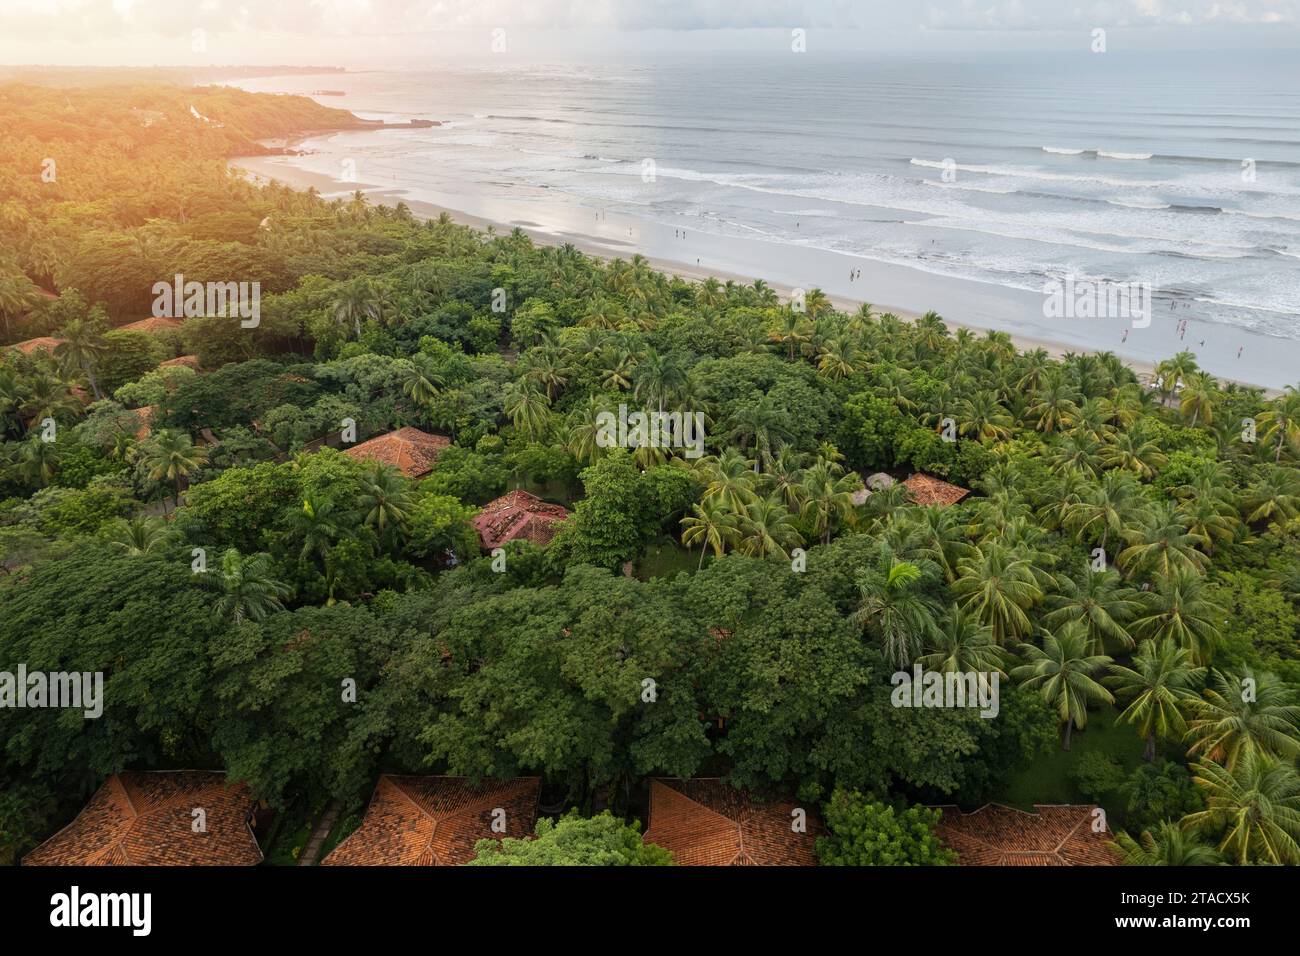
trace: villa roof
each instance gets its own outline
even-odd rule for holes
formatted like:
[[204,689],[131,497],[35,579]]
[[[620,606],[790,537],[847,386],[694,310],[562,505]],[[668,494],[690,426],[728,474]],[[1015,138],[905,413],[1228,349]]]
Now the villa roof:
[[812,811],[807,814],[807,833],[792,831],[794,804],[785,802],[755,803],[742,791],[733,788],[718,779],[695,779],[684,781],[657,779],[650,782],[649,826],[643,838],[670,851],[679,865],[755,865],[760,866],[793,865],[813,866],[817,863],[813,848],[816,837],[822,833],[821,823]]
[[120,326],[115,331],[132,331],[148,333],[153,333],[180,328],[182,323],[174,318],[153,316]]
[[42,336],[11,344],[9,348],[15,349],[28,356],[38,349],[43,349],[53,354],[55,348],[63,343],[63,339],[47,336]]
[[200,363],[197,355],[184,355],[176,358],[164,361],[160,363],[159,367],[187,367],[198,371],[200,368]]
[[441,451],[450,445],[450,439],[442,435],[430,434],[413,427],[408,426],[371,439],[346,450],[345,454],[357,461],[376,461],[396,467],[409,478],[421,477],[430,471]]
[[956,504],[970,494],[969,490],[923,473],[916,473],[907,478],[903,483],[909,490],[914,501],[919,505],[945,507]]
[[[322,865],[459,865],[473,859],[477,840],[503,837],[526,838],[531,832],[536,818],[540,778],[519,778],[508,781],[485,781],[476,787],[465,777],[381,775],[361,825],[322,861]],[[494,832],[495,810],[504,810],[504,832]]]
[[483,548],[490,550],[512,540],[528,540],[540,546],[548,545],[558,530],[558,525],[568,518],[569,512],[561,506],[549,503],[526,491],[514,490],[484,506],[474,520]]
[[[72,822],[23,858],[23,865],[151,865],[155,866],[256,865],[264,858],[249,825],[255,802],[244,784],[227,786],[224,773],[200,771],[168,771],[164,772],[127,772],[111,775]],[[196,809],[203,809],[204,832],[195,832]]]
[[1117,856],[1108,845],[1111,835],[1102,818],[1100,831],[1093,831],[1095,805],[1036,805],[1033,813],[997,804],[988,804],[969,814],[954,806],[939,807],[943,814],[935,833],[958,855],[960,865],[977,866],[1095,866],[1118,865]]

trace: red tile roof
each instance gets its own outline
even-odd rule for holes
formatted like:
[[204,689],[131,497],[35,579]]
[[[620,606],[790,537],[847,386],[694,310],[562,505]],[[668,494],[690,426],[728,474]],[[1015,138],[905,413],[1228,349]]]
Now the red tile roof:
[[561,506],[549,503],[526,491],[515,490],[485,505],[474,520],[483,548],[489,550],[513,540],[528,540],[540,546],[548,545],[558,530],[558,525],[568,518],[569,512]]
[[669,850],[679,865],[817,865],[813,842],[823,831],[819,820],[811,810],[806,817],[807,833],[793,832],[795,804],[784,802],[763,804],[752,802],[746,794],[714,778],[683,781],[655,779],[650,784],[649,826],[643,838]]
[[15,349],[28,356],[38,349],[43,349],[52,354],[58,345],[62,344],[64,340],[55,337],[43,336],[15,343],[7,347]]
[[197,355],[184,355],[179,357],[161,362],[159,367],[176,367],[181,366],[191,368],[197,371],[201,368]]
[[1118,865],[1119,860],[1108,844],[1111,834],[1105,826],[1093,832],[1095,805],[1036,805],[1034,814],[994,803],[965,814],[954,806],[940,807],[944,814],[936,830],[937,835],[958,854],[958,864],[972,866],[1085,866]]
[[180,328],[182,323],[177,319],[166,317],[149,317],[118,327],[115,331],[134,331],[148,333],[153,333]]
[[[526,838],[532,831],[536,818],[540,778],[520,778],[509,781],[485,781],[477,787],[464,777],[382,775],[360,826],[323,860],[321,865],[459,865],[473,859],[477,840],[506,837]],[[504,832],[492,831],[495,809],[505,810]]]
[[[225,774],[201,771],[170,771],[166,772],[126,772],[110,776],[73,821],[23,859],[23,865],[151,865],[155,866],[256,865],[263,857],[249,824],[255,803],[245,785],[226,786]],[[196,833],[194,809],[204,809],[205,832]]]
[[903,485],[908,488],[914,501],[920,505],[946,507],[957,503],[970,494],[969,490],[922,473],[916,473],[904,481]]
[[345,454],[358,461],[377,461],[396,467],[409,478],[416,478],[427,474],[432,468],[440,452],[451,444],[446,436],[427,433],[413,427],[408,426],[371,439],[346,450]]

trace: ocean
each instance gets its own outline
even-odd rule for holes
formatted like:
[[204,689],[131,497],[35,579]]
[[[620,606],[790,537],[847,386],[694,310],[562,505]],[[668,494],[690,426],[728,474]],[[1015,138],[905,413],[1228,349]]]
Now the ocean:
[[376,185],[503,222],[547,228],[550,218],[596,226],[610,213],[673,231],[817,250],[1038,295],[1051,278],[1149,284],[1160,310],[1218,327],[1300,340],[1300,58],[1293,51],[1215,51],[964,55],[770,54],[675,55],[555,64],[496,59],[420,71],[261,78],[238,83],[248,90],[311,93],[325,87],[345,93],[317,99],[373,119],[440,119],[441,127],[323,136],[305,144],[312,154],[291,161],[302,168]]

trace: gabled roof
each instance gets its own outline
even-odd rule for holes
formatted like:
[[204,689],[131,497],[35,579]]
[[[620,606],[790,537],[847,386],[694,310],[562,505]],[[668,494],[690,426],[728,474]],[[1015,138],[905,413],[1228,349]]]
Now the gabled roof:
[[153,333],[180,328],[182,323],[177,319],[166,317],[151,317],[146,318],[117,327],[116,331],[132,331],[148,333]]
[[369,440],[345,450],[345,454],[358,461],[376,461],[396,467],[409,478],[416,478],[428,474],[442,450],[450,446],[450,440],[445,436],[427,433],[413,427],[407,426]]
[[57,346],[63,343],[63,339],[47,336],[42,336],[12,344],[8,347],[19,351],[28,356],[38,349],[43,349],[52,354]]
[[1033,813],[997,804],[988,804],[969,814],[954,806],[938,807],[944,813],[935,833],[958,855],[960,865],[981,866],[1083,866],[1118,865],[1119,860],[1108,845],[1111,835],[1102,818],[1100,832],[1093,832],[1095,805],[1036,805]]
[[161,362],[159,367],[187,367],[197,371],[201,368],[197,355],[184,355],[179,357]]
[[903,485],[908,488],[915,502],[920,505],[946,507],[957,503],[970,494],[969,490],[923,473],[916,473],[904,481]]
[[[58,865],[256,865],[263,856],[249,825],[255,802],[245,785],[226,786],[224,773],[200,771],[168,771],[164,772],[126,772],[110,776],[70,824],[24,857],[23,864],[39,866]],[[196,809],[202,809],[205,832],[195,832]]]
[[[509,781],[485,781],[476,787],[465,777],[381,775],[361,825],[322,861],[322,865],[459,865],[473,859],[477,840],[506,837],[525,838],[532,832],[537,813],[539,778],[520,778]],[[504,832],[493,831],[494,810],[504,810]]]
[[645,841],[669,849],[678,865],[817,865],[813,842],[823,832],[819,820],[812,811],[806,815],[806,833],[793,831],[795,804],[786,802],[761,804],[717,779],[696,779],[685,781],[655,779],[650,782],[649,826],[644,835]]
[[528,540],[540,546],[548,545],[558,530],[558,525],[569,517],[569,512],[561,506],[549,503],[526,491],[514,490],[484,506],[474,520],[483,548],[488,550],[499,547],[507,541]]

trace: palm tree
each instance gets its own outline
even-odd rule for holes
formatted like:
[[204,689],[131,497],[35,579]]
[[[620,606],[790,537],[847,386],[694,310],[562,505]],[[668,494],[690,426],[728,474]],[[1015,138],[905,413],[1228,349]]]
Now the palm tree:
[[1070,424],[1078,412],[1078,407],[1074,399],[1076,393],[1067,383],[1062,375],[1058,374],[1050,377],[1036,398],[1036,402],[1029,409],[1029,414],[1037,420],[1035,426],[1038,431],[1050,433],[1061,430]]
[[839,381],[854,375],[864,365],[864,358],[858,346],[849,338],[842,336],[837,336],[824,343],[819,350],[817,364],[819,374],[833,381]]
[[700,466],[706,485],[702,498],[704,504],[717,500],[723,507],[737,514],[743,514],[747,506],[756,496],[754,489],[755,479],[748,460],[733,448],[726,448],[721,456],[701,459]]
[[687,377],[685,367],[677,356],[649,351],[638,364],[633,379],[634,387],[633,394],[636,399],[662,412],[666,406],[685,386]]
[[916,661],[927,670],[949,672],[1003,673],[1004,651],[994,642],[991,628],[980,624],[970,615],[955,605],[944,619],[943,627],[933,634],[928,643],[929,652]]
[[137,516],[127,519],[118,519],[106,528],[105,541],[112,547],[122,551],[129,556],[138,557],[162,549],[172,536],[165,520],[160,517]]
[[881,544],[875,567],[860,568],[853,577],[860,593],[858,606],[849,619],[852,625],[872,631],[881,644],[887,665],[904,670],[919,655],[927,640],[940,639],[937,623],[941,606],[927,591],[939,579],[937,569],[930,561],[900,561],[887,545]]
[[1077,472],[1090,478],[1095,478],[1102,472],[1101,451],[1102,446],[1097,439],[1088,434],[1077,431],[1065,436],[1050,447],[1045,456],[1050,469],[1056,474],[1061,475]]
[[972,435],[982,442],[991,440],[1000,441],[1010,437],[1014,422],[1011,416],[1003,406],[998,404],[992,393],[987,391],[980,391],[970,399],[963,402],[958,406],[957,415],[959,421],[958,432],[962,435]]
[[1143,609],[1141,616],[1134,620],[1130,629],[1138,639],[1161,640],[1171,638],[1180,646],[1189,650],[1197,664],[1206,664],[1218,639],[1218,621],[1226,623],[1226,612],[1205,596],[1204,578],[1191,570],[1181,569],[1171,574],[1157,577],[1154,590],[1142,594]]
[[1300,862],[1300,778],[1293,763],[1251,751],[1244,755],[1233,771],[1211,761],[1203,760],[1194,765],[1194,782],[1206,790],[1206,809],[1183,817],[1182,826],[1191,829],[1223,833],[1217,848],[1238,865],[1253,863],[1292,865]]
[[971,555],[958,562],[958,579],[952,584],[952,592],[963,609],[970,612],[982,623],[990,627],[999,646],[1022,639],[1032,630],[1028,610],[1043,599],[1044,593],[1030,561],[995,541],[989,541],[976,546]]
[[360,276],[342,286],[331,306],[332,315],[335,322],[345,327],[352,325],[355,337],[359,339],[362,333],[361,326],[362,320],[375,318],[377,314],[375,290],[369,278]]
[[270,555],[263,552],[243,557],[237,549],[231,548],[223,553],[220,575],[215,578],[203,578],[206,584],[223,592],[214,605],[214,612],[218,618],[237,626],[247,621],[260,622],[270,614],[284,610],[283,600],[290,596],[292,589],[274,577]]
[[1055,629],[1069,622],[1078,622],[1086,628],[1090,651],[1095,654],[1105,654],[1107,639],[1112,640],[1124,648],[1131,648],[1135,642],[1124,625],[1139,613],[1142,607],[1138,591],[1124,585],[1118,573],[1114,570],[1096,571],[1089,568],[1076,580],[1062,575],[1058,580],[1059,591],[1046,599],[1050,609],[1043,619],[1044,626]]
[[732,546],[740,539],[738,516],[716,502],[692,505],[693,515],[684,517],[681,521],[683,527],[682,544],[689,549],[699,542],[701,549],[699,569],[703,567],[704,559],[709,549],[713,549],[715,556],[720,558],[728,546]]
[[1155,760],[1157,738],[1181,736],[1187,728],[1183,710],[1194,696],[1193,685],[1203,678],[1205,669],[1193,666],[1190,652],[1167,637],[1161,641],[1146,641],[1134,657],[1132,668],[1113,664],[1111,675],[1106,681],[1113,687],[1119,699],[1131,698],[1130,704],[1119,714],[1119,719],[1136,725],[1146,742],[1145,760]]
[[1069,751],[1073,727],[1085,730],[1087,723],[1087,707],[1090,702],[1113,703],[1114,698],[1093,676],[1112,663],[1108,656],[1088,654],[1089,639],[1086,628],[1078,622],[1070,622],[1054,632],[1044,632],[1042,649],[1032,644],[1024,644],[1021,649],[1029,662],[1013,669],[1012,676],[1026,687],[1039,690],[1044,700],[1057,712],[1063,728],[1062,749]]
[[1179,518],[1187,523],[1189,534],[1198,536],[1204,540],[1207,555],[1213,553],[1215,543],[1229,543],[1236,540],[1241,524],[1236,507],[1229,499],[1230,493],[1225,493],[1226,489],[1216,488],[1184,498],[1176,505]]
[[1106,472],[1098,483],[1089,485],[1079,502],[1065,509],[1065,527],[1074,533],[1080,542],[1098,542],[1105,552],[1112,535],[1122,538],[1130,534],[1147,503],[1137,479],[1127,472]]
[[790,549],[804,544],[794,518],[780,501],[774,498],[754,498],[739,517],[740,539],[736,550],[748,556],[764,558],[779,555],[788,559]]
[[1300,446],[1300,392],[1293,386],[1287,386],[1286,394],[1278,398],[1263,412],[1258,415],[1259,436],[1266,445],[1276,439],[1275,462],[1279,462],[1284,446],[1289,445],[1293,448]]
[[1125,831],[1120,831],[1110,845],[1122,854],[1124,866],[1209,866],[1222,864],[1222,858],[1218,851],[1202,843],[1196,833],[1182,829],[1179,825],[1169,821],[1162,821],[1155,831],[1143,830],[1137,842]]
[[554,401],[555,397],[562,392],[574,370],[563,364],[553,347],[549,349],[543,347],[531,351],[523,363],[525,379],[543,388],[549,401]]
[[776,324],[769,333],[770,340],[783,345],[787,348],[789,360],[793,362],[797,354],[811,338],[812,327],[806,316],[787,307],[779,313]]
[[1188,374],[1181,392],[1180,412],[1186,417],[1190,413],[1191,417],[1190,426],[1194,428],[1199,420],[1208,426],[1212,423],[1215,403],[1219,397],[1218,381],[1211,375],[1201,370]]
[[914,535],[916,554],[934,562],[942,571],[946,581],[950,584],[956,580],[958,563],[964,558],[971,556],[974,551],[959,514],[951,509],[936,507],[922,507],[905,512],[911,522],[909,529]]
[[802,491],[803,506],[801,517],[808,522],[813,532],[821,538],[823,544],[829,543],[832,531],[837,524],[851,518],[854,513],[853,494],[860,484],[857,474],[852,472],[837,477],[826,463],[817,461],[804,472]]
[[184,482],[209,460],[207,450],[195,445],[188,434],[175,430],[164,430],[154,435],[140,446],[140,455],[150,479],[156,481],[171,481],[175,490],[175,503],[178,507]]
[[1300,511],[1300,477],[1293,468],[1274,465],[1266,469],[1246,490],[1243,500],[1246,523],[1256,525],[1266,521],[1281,524],[1295,518]]
[[362,494],[356,501],[364,515],[363,520],[364,524],[375,528],[381,539],[391,527],[403,525],[409,515],[412,505],[408,481],[397,468],[378,462],[371,462],[362,476]]
[[1190,351],[1185,350],[1178,353],[1172,358],[1159,363],[1155,370],[1161,384],[1162,398],[1166,401],[1178,392],[1186,378],[1199,369],[1194,356]]
[[81,410],[81,405],[67,383],[42,369],[24,380],[25,387],[19,409],[29,429],[46,418],[62,422],[77,415]]
[[550,402],[546,395],[537,389],[531,382],[509,382],[505,390],[504,411],[510,417],[513,424],[519,430],[531,441],[537,441],[545,430],[550,418]]
[[59,472],[66,454],[64,446],[56,442],[45,442],[38,434],[30,434],[26,440],[19,444],[0,446],[7,454],[15,467],[19,478],[27,484],[42,487],[48,486]]
[[758,401],[745,405],[734,411],[728,422],[730,429],[727,440],[738,443],[742,451],[752,447],[755,455],[754,466],[756,473],[760,465],[769,466],[777,449],[794,441],[794,430],[788,414],[768,395],[763,395]]
[[301,509],[288,509],[287,517],[291,535],[295,539],[302,541],[298,559],[305,561],[314,556],[320,560],[322,570],[328,571],[330,552],[335,541],[342,535],[346,516],[339,513],[333,501],[329,500],[319,501],[309,496],[303,499]]
[[1128,534],[1129,546],[1120,552],[1117,561],[1121,567],[1130,572],[1144,571],[1167,577],[1177,572],[1203,573],[1209,565],[1209,558],[1196,548],[1209,546],[1208,538],[1189,529],[1187,521],[1170,501],[1160,501],[1150,508],[1140,527]]
[[1111,442],[1103,447],[1101,453],[1102,462],[1108,467],[1125,469],[1132,472],[1142,479],[1150,479],[1167,464],[1167,458],[1154,441],[1136,439],[1131,431],[1118,434]]
[[85,374],[97,401],[103,396],[94,373],[98,361],[107,346],[100,330],[85,319],[73,319],[66,324],[60,333],[62,340],[54,349],[54,356],[64,364],[65,368]]
[[424,353],[416,353],[409,358],[410,366],[401,372],[401,390],[419,406],[427,408],[439,395],[441,387],[445,384],[432,357]]
[[1203,756],[1233,770],[1245,754],[1254,753],[1271,755],[1293,760],[1300,756],[1300,712],[1296,691],[1270,674],[1254,675],[1248,671],[1240,675],[1215,672],[1210,686],[1205,689],[1203,698],[1191,704],[1192,716],[1185,736],[1190,743],[1187,754]]

